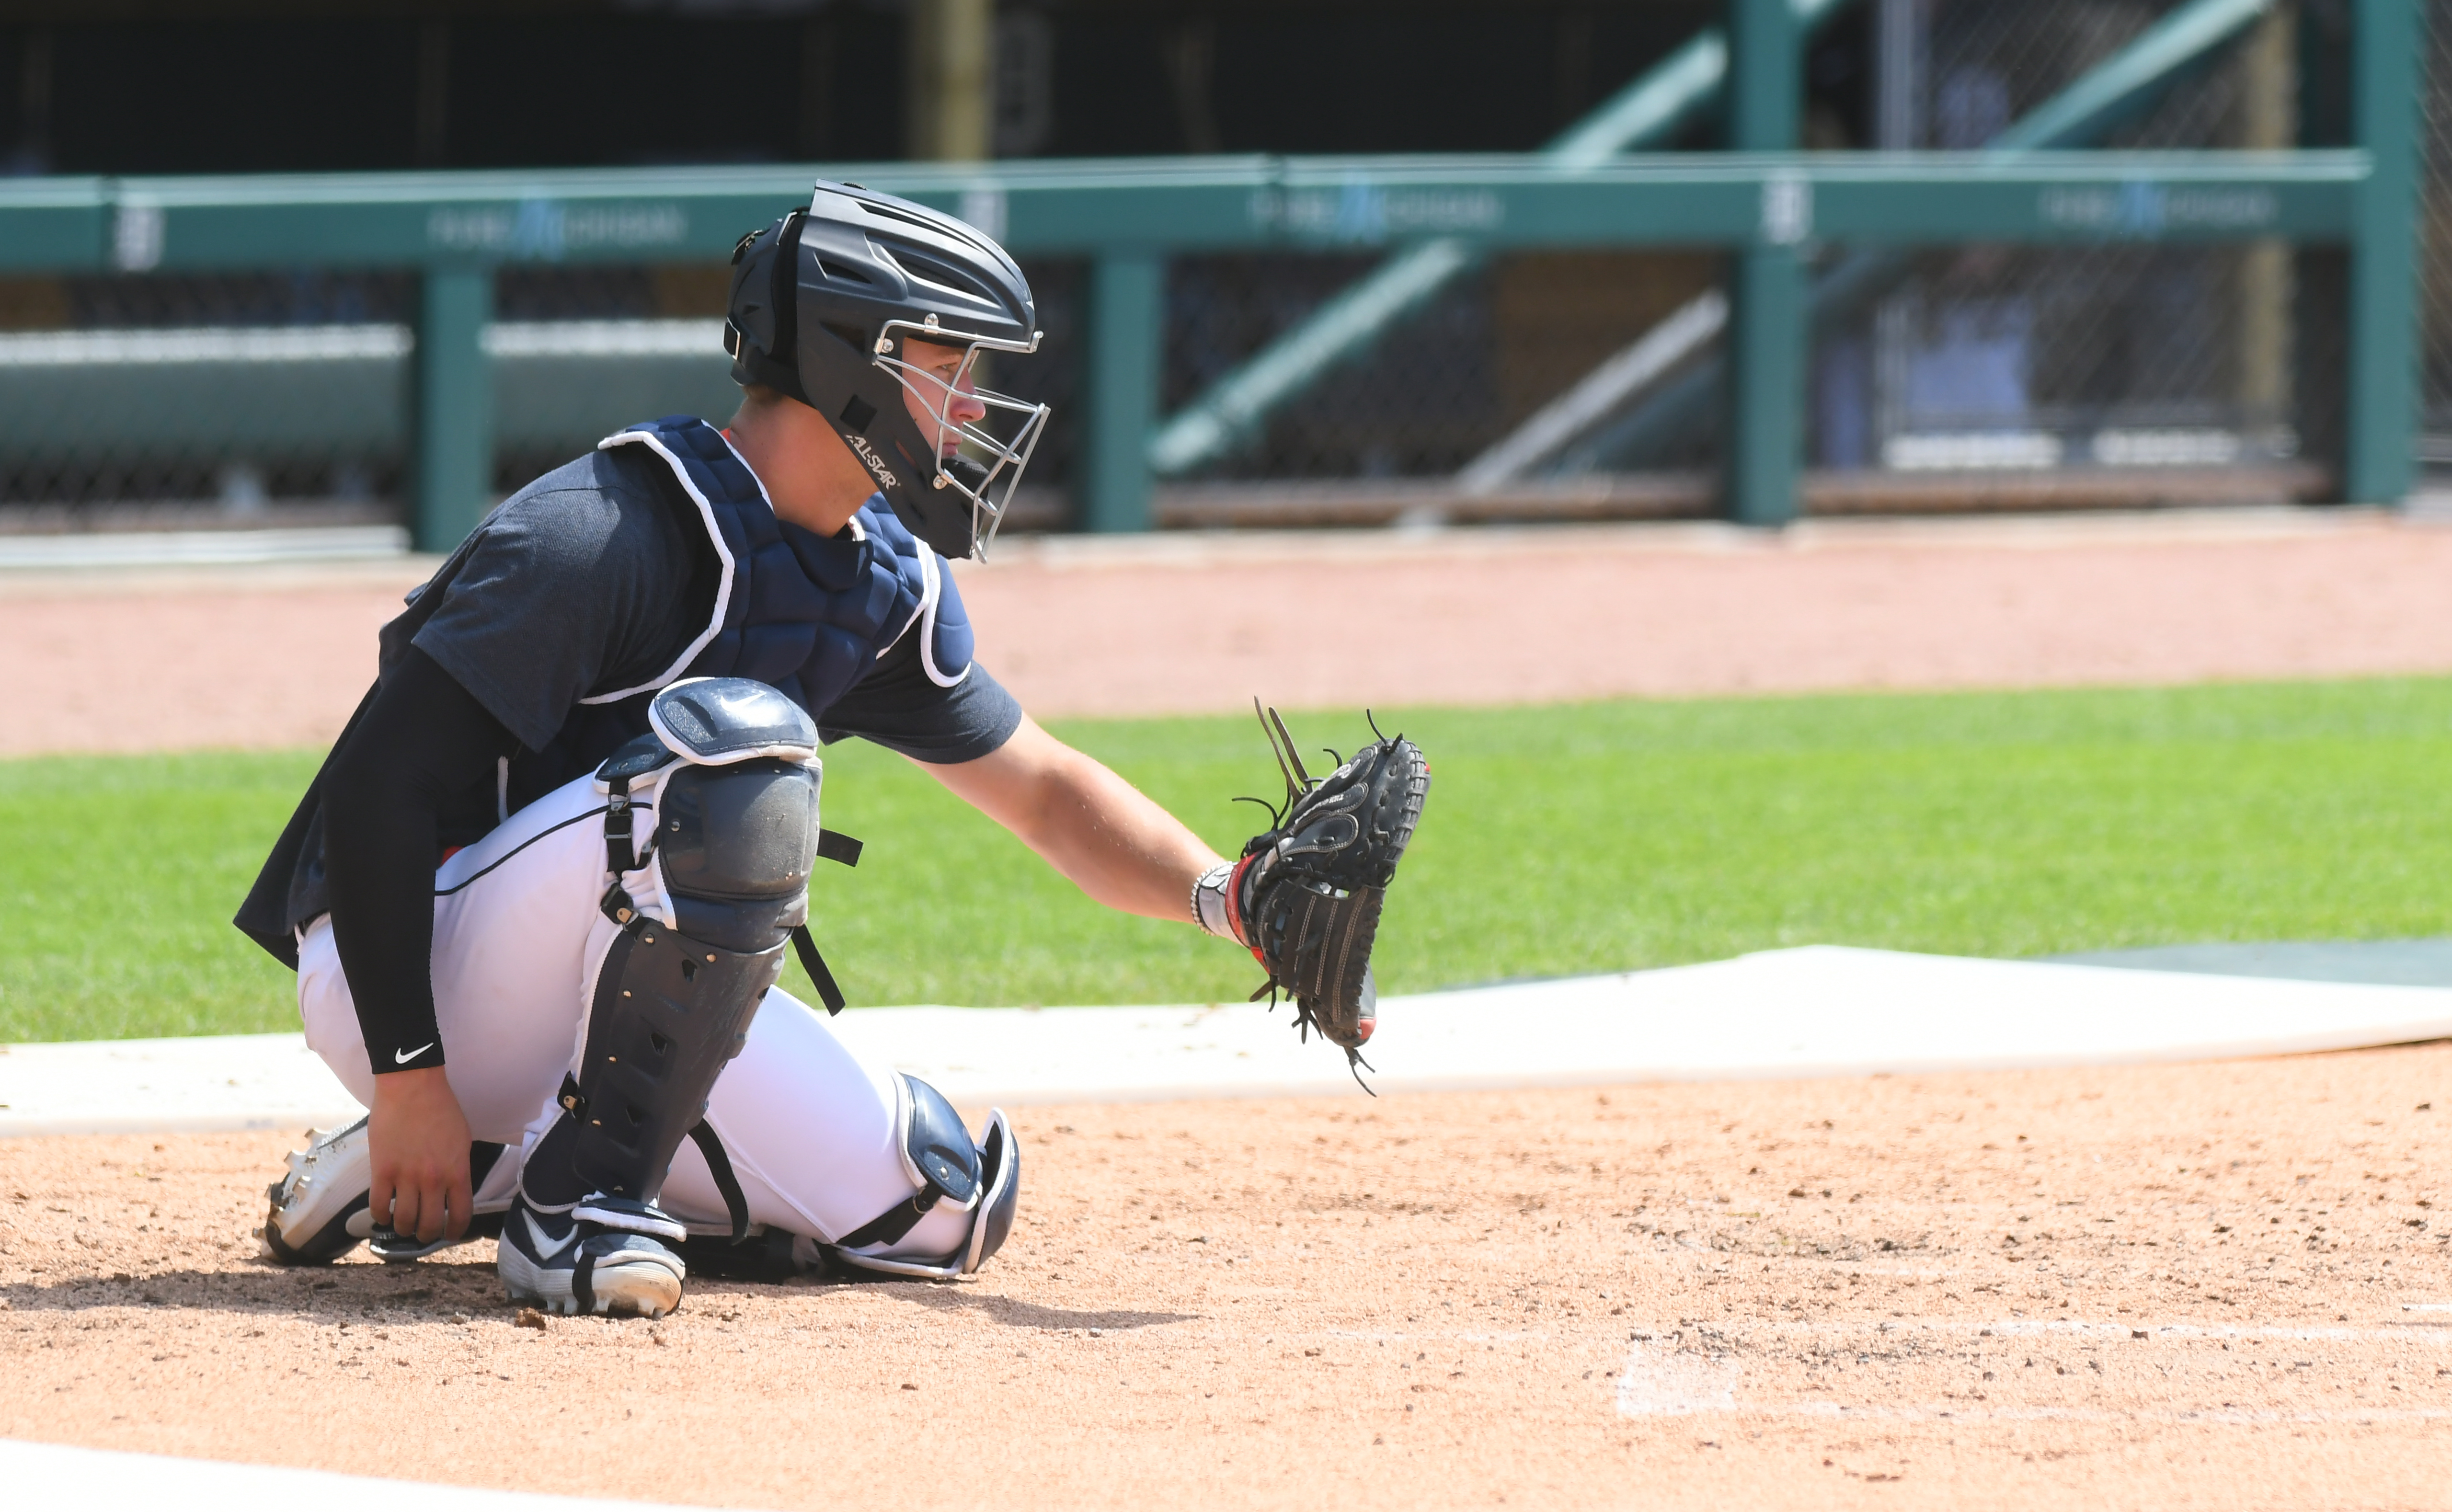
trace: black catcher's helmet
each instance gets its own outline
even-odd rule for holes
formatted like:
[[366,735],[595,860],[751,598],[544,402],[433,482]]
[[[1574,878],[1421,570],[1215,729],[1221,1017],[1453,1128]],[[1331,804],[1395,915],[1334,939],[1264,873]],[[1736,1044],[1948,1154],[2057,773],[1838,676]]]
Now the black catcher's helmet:
[[[735,249],[726,334],[736,382],[767,386],[810,406],[828,419],[907,527],[945,557],[983,556],[1048,417],[1048,408],[969,386],[981,352],[1030,353],[1038,343],[1033,300],[1023,274],[999,245],[960,221],[926,207],[855,186],[820,181],[809,206],[743,237]],[[913,339],[966,350],[954,385],[905,361],[905,343]],[[986,408],[985,416],[964,419],[955,409],[971,397]],[[927,421],[915,421],[902,396],[916,395]]]

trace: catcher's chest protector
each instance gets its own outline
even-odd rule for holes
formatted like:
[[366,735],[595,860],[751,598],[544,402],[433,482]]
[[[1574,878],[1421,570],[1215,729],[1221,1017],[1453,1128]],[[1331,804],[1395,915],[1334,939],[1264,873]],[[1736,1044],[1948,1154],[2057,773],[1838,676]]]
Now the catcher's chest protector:
[[937,685],[952,687],[968,676],[974,639],[958,590],[941,559],[874,497],[860,510],[844,538],[826,539],[776,517],[758,480],[717,428],[695,417],[673,416],[625,428],[600,442],[600,449],[633,446],[651,452],[672,469],[713,547],[721,569],[707,625],[651,683],[587,696],[553,742],[514,775],[513,807],[593,768],[621,745],[648,729],[644,708],[655,691],[683,677],[743,677],[769,685],[818,717],[906,634],[918,635],[923,668]]

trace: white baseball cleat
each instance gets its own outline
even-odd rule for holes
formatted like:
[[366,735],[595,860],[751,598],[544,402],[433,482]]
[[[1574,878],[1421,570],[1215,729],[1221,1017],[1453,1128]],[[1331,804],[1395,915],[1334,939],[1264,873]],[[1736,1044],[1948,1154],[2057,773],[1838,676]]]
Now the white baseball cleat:
[[[520,1200],[505,1216],[498,1244],[498,1270],[509,1300],[558,1314],[638,1315],[653,1319],[674,1310],[681,1301],[687,1268],[676,1248],[686,1230],[647,1204],[595,1199],[567,1214],[542,1213]],[[593,1220],[609,1218],[622,1226]]]
[[425,1243],[375,1226],[368,1209],[371,1177],[366,1117],[333,1132],[309,1129],[307,1148],[288,1154],[288,1172],[267,1189],[271,1206],[261,1236],[263,1257],[287,1265],[326,1264],[369,1239],[374,1254],[388,1263],[407,1263],[491,1233],[491,1224],[481,1215],[462,1240]]
[[288,1154],[287,1175],[267,1188],[271,1206],[261,1235],[264,1256],[286,1265],[325,1264],[348,1252],[373,1232],[367,1206],[371,1180],[366,1117],[336,1131],[308,1130],[307,1148]]

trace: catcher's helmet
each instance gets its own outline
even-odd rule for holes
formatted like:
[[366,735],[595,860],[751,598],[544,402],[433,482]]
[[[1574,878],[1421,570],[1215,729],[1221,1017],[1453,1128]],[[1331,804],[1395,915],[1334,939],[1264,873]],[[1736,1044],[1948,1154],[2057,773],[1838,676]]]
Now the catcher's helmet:
[[[971,389],[987,415],[964,422],[951,412],[983,351],[1029,353],[1038,345],[1033,300],[1024,275],[999,245],[961,222],[926,207],[856,186],[821,181],[809,207],[742,237],[735,249],[726,334],[736,382],[766,386],[818,409],[864,465],[903,523],[944,556],[983,555],[1049,415],[1048,408],[985,390]],[[904,342],[914,339],[966,349],[953,384],[904,360]],[[915,394],[930,423],[916,422],[902,396]]]

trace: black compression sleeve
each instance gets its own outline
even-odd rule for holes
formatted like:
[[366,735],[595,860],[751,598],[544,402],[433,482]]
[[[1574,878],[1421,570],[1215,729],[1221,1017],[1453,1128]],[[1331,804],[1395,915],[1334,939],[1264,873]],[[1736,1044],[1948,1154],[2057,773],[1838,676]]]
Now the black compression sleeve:
[[442,1065],[445,1062],[435,1015],[430,970],[434,875],[438,858],[438,814],[446,800],[484,781],[516,743],[503,725],[423,651],[411,647],[384,678],[376,696],[332,761],[322,791],[329,906],[335,940],[374,1073]]

